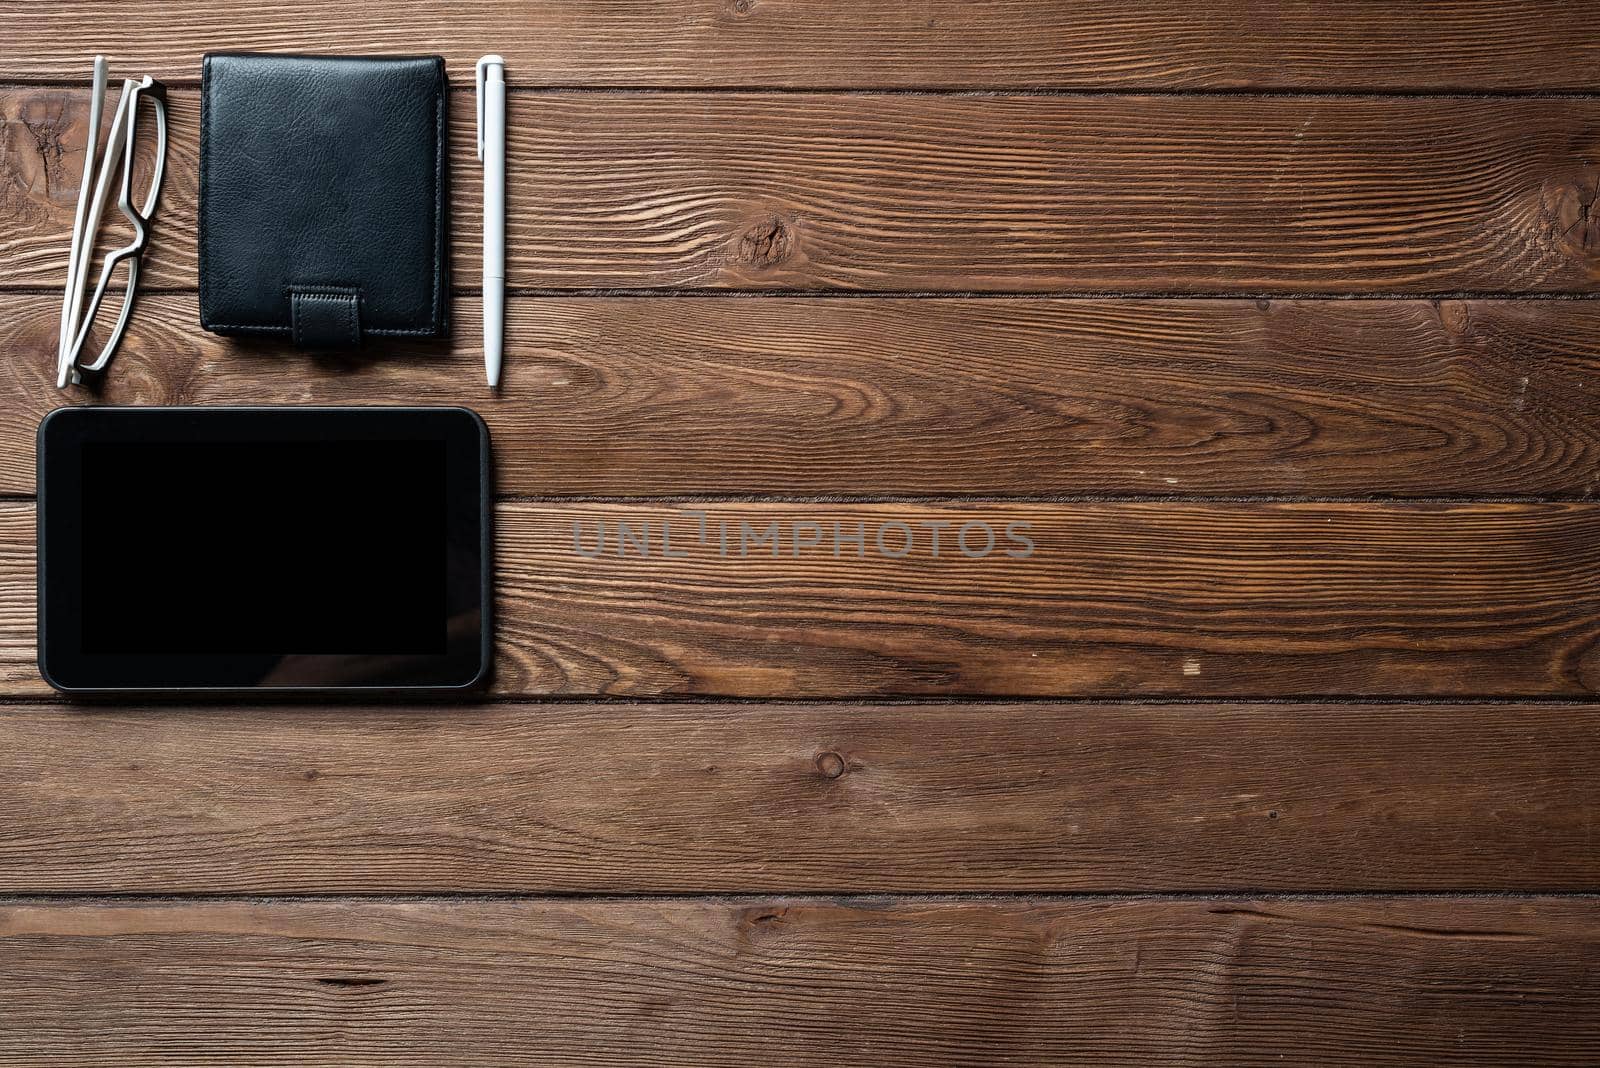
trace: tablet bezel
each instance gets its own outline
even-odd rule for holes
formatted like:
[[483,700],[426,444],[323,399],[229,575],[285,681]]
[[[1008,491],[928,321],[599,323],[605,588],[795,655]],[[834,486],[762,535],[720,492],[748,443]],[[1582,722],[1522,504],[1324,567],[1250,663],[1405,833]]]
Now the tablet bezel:
[[[474,691],[486,683],[491,667],[492,593],[490,444],[487,428],[477,413],[461,407],[141,407],[85,406],[56,409],[40,423],[37,445],[38,664],[42,677],[55,689],[68,695],[137,695],[316,694],[325,695],[448,694]],[[81,447],[87,442],[192,441],[198,445],[219,441],[282,442],[341,439],[426,439],[446,442],[447,535],[453,544],[477,549],[476,580],[456,579],[451,593],[478,604],[476,632],[451,632],[444,655],[408,658],[408,682],[360,681],[310,685],[270,685],[237,676],[244,658],[210,654],[85,654],[81,648],[80,569],[61,565],[52,570],[50,562],[83,559]],[[303,658],[310,669],[342,659],[330,656]]]

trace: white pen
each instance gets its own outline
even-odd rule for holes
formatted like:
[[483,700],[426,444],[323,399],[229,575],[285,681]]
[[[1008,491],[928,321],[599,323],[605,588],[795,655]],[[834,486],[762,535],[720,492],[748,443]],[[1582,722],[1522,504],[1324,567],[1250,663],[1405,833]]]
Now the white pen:
[[477,153],[484,166],[483,191],[483,309],[486,380],[492,389],[498,387],[502,369],[504,325],[505,238],[505,149],[506,139],[504,61],[500,55],[485,55],[476,64],[477,132]]

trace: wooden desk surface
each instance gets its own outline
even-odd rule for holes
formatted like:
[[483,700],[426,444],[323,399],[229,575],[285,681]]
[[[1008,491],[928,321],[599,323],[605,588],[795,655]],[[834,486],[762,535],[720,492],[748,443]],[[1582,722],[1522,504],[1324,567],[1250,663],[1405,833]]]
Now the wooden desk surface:
[[[1261,4],[1109,0],[830,4],[783,0],[600,3],[115,3],[0,3],[0,1063],[37,1065],[721,1065],[1600,1064],[1600,217],[1600,25],[1583,2]],[[61,403],[467,403],[490,421],[498,455],[498,666],[492,694],[468,706],[77,707],[48,693],[34,667],[33,430]],[[217,49],[445,53],[453,80],[455,340],[334,358],[222,341],[197,328],[195,226],[199,56]],[[143,299],[103,391],[57,394],[51,380],[60,285],[86,135],[91,51],[170,84],[174,138]],[[471,69],[490,50],[510,61],[510,346],[503,393],[482,388]],[[617,554],[621,523],[653,549]]]

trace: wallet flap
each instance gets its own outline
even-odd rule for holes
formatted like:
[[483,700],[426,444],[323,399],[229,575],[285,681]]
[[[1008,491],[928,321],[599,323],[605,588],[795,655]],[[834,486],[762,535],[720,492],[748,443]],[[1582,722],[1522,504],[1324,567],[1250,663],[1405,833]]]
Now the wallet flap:
[[205,56],[202,88],[200,234],[201,325],[216,333],[287,335],[299,347],[344,347],[367,335],[439,336],[447,330],[446,79],[441,57],[322,57],[219,53]]

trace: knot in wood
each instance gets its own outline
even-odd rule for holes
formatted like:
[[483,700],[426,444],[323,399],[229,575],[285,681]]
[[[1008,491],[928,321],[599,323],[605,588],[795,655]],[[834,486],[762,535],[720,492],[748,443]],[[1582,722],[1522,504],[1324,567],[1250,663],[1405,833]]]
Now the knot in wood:
[[47,199],[77,192],[73,176],[68,174],[64,163],[67,151],[66,140],[74,134],[76,99],[63,92],[42,94],[41,98],[25,100],[18,116],[18,123],[31,142],[31,152],[20,146],[14,156],[7,154],[22,188],[43,190]]
[[777,215],[769,215],[753,226],[741,236],[738,252],[740,261],[759,267],[767,268],[778,265],[790,255],[793,245],[793,227]]
[[1587,258],[1600,254],[1600,183],[1600,168],[1581,167],[1548,178],[1543,188],[1541,204],[1542,223],[1561,248],[1576,256]]
[[1468,334],[1471,324],[1471,311],[1468,302],[1456,300],[1447,300],[1436,303],[1437,311],[1443,329],[1450,335],[1458,337]]
[[816,770],[826,779],[837,779],[844,775],[847,769],[847,763],[841,755],[834,751],[826,751],[817,756],[815,762]]

